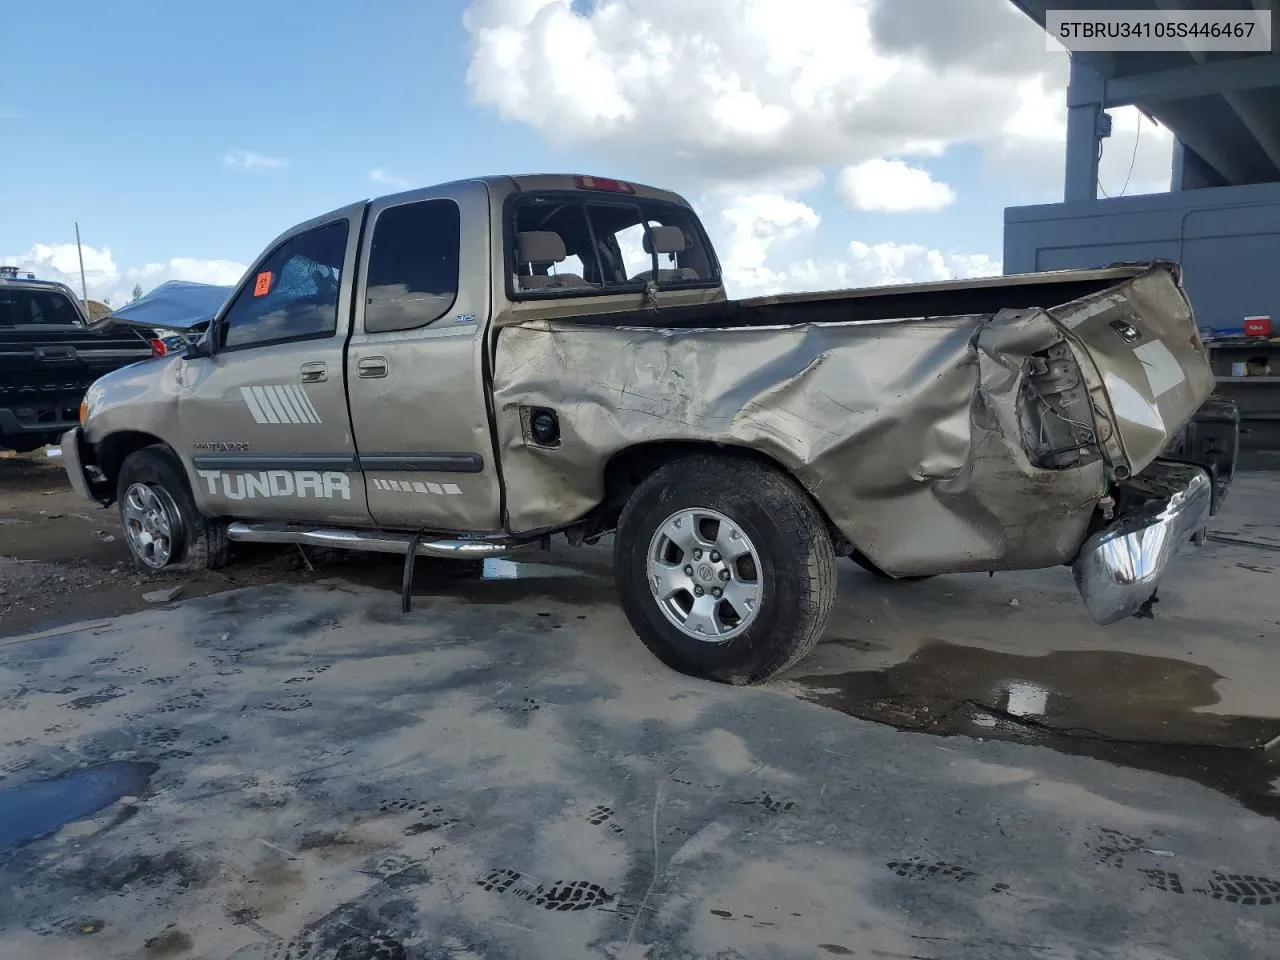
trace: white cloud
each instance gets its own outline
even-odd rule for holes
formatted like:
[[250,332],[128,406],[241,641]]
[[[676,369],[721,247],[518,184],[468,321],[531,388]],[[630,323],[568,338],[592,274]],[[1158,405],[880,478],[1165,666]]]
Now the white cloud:
[[955,193],[948,184],[933,180],[928,171],[920,167],[911,166],[900,160],[873,159],[841,170],[836,183],[837,191],[846,204],[856,210],[884,212],[937,211],[955,201]]
[[370,172],[369,176],[372,181],[377,184],[390,187],[394,189],[401,190],[408,188],[410,185],[409,181],[389,173],[381,168],[376,168]]
[[630,158],[638,155],[703,179],[724,182],[896,156],[936,155],[950,143],[1002,139],[1007,122],[1022,109],[1022,78],[1038,78],[1055,67],[1055,56],[1045,51],[1042,31],[1005,0],[800,0],[599,0],[587,11],[577,11],[567,0],[473,0],[463,17],[473,45],[468,78],[474,99],[558,142],[588,146]]
[[728,295],[738,297],[962,278],[1001,274],[1001,262],[982,253],[947,252],[917,244],[849,242],[842,255],[820,258],[787,256],[789,247],[814,235],[821,221],[819,213],[807,205],[778,194],[761,193],[739,196],[724,192],[710,195],[704,202],[706,225],[719,253]]
[[272,157],[250,151],[237,148],[227,153],[222,160],[227,167],[249,171],[263,171],[283,168],[289,165],[287,159]]
[[[85,275],[90,298],[108,300],[117,306],[130,300],[135,285],[141,285],[144,293],[169,280],[180,280],[227,285],[236,284],[247,269],[246,265],[226,260],[205,260],[189,258],[175,258],[163,263],[149,263],[138,267],[122,268],[116,264],[109,248],[83,246]],[[60,281],[67,284],[79,296],[81,289],[79,260],[75,243],[36,244],[25,253],[0,257],[0,264],[18,266],[21,272],[32,272],[40,279]]]
[[[954,143],[979,145],[994,172],[1043,200],[1061,193],[1065,139],[1065,94],[1070,59],[1064,50],[1048,51],[1042,30],[1006,0],[600,0],[581,10],[567,0],[472,0],[463,17],[472,47],[468,78],[473,97],[508,119],[526,124],[556,143],[592,148],[670,182],[736,183],[758,191],[761,178],[819,175],[824,168],[855,167],[872,160],[937,156]],[[1145,122],[1128,193],[1166,189],[1171,155],[1169,133]],[[1135,110],[1115,110],[1115,135],[1105,143],[1101,180],[1108,193],[1120,191],[1134,153]]]

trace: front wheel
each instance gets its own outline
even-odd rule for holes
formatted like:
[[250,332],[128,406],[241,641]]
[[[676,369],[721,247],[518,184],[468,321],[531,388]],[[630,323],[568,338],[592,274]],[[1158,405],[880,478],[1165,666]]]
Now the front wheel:
[[805,492],[791,478],[765,465],[731,456],[695,455],[664,465],[638,487],[622,512],[615,538],[615,568],[622,607],[635,631],[658,660],[685,674],[725,683],[746,684],[764,681],[797,663],[820,638],[834,601],[836,585],[835,553],[824,520]]
[[205,518],[198,512],[180,462],[166,446],[157,444],[135,451],[126,458],[119,471],[117,497],[125,539],[136,563],[147,570],[178,569],[214,569],[227,563],[229,548],[225,523]]

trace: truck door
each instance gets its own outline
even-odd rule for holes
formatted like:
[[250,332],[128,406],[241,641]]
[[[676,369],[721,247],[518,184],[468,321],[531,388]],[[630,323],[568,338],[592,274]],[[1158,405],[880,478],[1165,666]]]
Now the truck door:
[[370,208],[356,289],[355,327],[347,353],[347,377],[352,421],[372,517],[379,526],[473,532],[500,531],[500,492],[485,392],[484,329],[490,308],[489,280],[490,251],[488,190],[481,182],[430,188],[373,202]]
[[304,223],[278,239],[251,269],[214,322],[205,341],[212,346],[212,356],[187,359],[181,370],[179,409],[183,449],[178,450],[190,469],[198,505],[220,516],[351,524],[370,523],[347,411],[343,379],[343,346],[349,332],[351,289],[364,203]]

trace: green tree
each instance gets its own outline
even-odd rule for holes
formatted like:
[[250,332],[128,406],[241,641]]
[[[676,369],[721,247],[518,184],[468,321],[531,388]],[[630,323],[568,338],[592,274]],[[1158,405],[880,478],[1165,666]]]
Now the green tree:
[[130,303],[134,302],[141,298],[143,294],[143,291],[140,284],[135,284],[132,293]]

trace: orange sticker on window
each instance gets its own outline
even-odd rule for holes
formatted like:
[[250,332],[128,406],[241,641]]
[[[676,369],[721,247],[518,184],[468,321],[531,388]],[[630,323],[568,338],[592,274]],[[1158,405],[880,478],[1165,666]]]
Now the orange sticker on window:
[[253,296],[260,297],[265,295],[270,291],[273,275],[270,271],[264,271],[257,274]]

